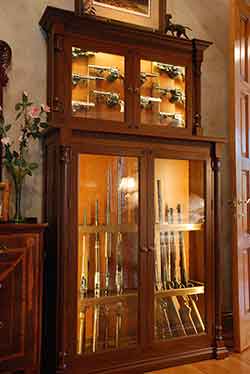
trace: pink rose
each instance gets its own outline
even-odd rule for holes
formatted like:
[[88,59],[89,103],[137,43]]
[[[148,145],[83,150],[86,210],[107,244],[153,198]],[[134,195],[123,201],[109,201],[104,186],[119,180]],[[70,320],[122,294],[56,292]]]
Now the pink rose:
[[36,107],[32,107],[29,111],[29,113],[30,117],[34,119],[39,117],[40,115],[40,108]]
[[42,104],[41,107],[44,112],[49,113],[50,113],[50,107],[48,105]]

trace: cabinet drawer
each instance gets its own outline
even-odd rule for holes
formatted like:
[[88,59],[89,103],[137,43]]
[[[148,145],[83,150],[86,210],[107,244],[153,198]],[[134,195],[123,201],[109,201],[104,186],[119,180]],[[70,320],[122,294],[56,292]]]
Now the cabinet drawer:
[[15,235],[17,234],[13,235],[0,235],[0,254],[2,250],[3,251],[10,249],[23,248],[29,246],[34,243],[35,235],[27,234],[21,234]]

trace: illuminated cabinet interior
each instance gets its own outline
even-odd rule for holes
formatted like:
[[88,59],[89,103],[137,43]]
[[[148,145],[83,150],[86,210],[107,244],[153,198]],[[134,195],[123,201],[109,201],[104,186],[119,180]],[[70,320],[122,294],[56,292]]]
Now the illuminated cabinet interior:
[[221,161],[224,139],[203,136],[201,124],[201,67],[204,51],[211,43],[200,40],[184,40],[143,29],[85,16],[79,17],[68,11],[47,7],[40,24],[48,36],[48,103],[51,107],[50,128],[44,135],[44,219],[49,223],[45,267],[45,315],[43,372],[62,374],[123,374],[145,373],[196,360],[225,357],[227,353],[222,336],[222,284],[219,280],[222,267],[221,242]]

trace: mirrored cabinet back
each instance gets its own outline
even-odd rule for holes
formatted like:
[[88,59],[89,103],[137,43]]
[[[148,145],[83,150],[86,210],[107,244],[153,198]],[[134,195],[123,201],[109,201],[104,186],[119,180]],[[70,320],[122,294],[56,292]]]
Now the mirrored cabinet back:
[[80,374],[84,373],[109,374],[143,373],[191,361],[212,358],[224,358],[227,354],[222,335],[221,309],[223,292],[220,272],[222,267],[221,244],[221,158],[224,139],[202,137],[201,118],[201,66],[204,51],[211,43],[205,41],[180,39],[141,28],[137,28],[88,16],[77,16],[71,12],[48,7],[39,23],[47,34],[48,52],[48,103],[51,107],[50,127],[44,135],[44,219],[49,223],[45,272],[45,316],[43,348],[43,370],[50,373]]

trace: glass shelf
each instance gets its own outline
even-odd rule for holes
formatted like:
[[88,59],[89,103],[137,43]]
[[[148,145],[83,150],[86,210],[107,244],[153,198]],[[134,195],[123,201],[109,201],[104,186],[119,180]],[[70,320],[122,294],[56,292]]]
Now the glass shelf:
[[89,295],[84,296],[80,294],[80,308],[83,306],[89,305],[108,304],[115,304],[119,302],[124,302],[124,300],[129,299],[133,299],[138,297],[138,295],[136,291],[130,291],[132,292],[127,292],[123,294],[117,295],[105,295],[98,297],[94,297],[94,295]]
[[124,233],[134,233],[138,232],[138,225],[134,224],[133,225],[129,224],[118,224],[110,225],[112,224],[108,225],[97,225],[99,226],[91,225],[79,225],[79,231],[83,234],[89,234],[93,233],[102,232],[119,233],[117,232]]

